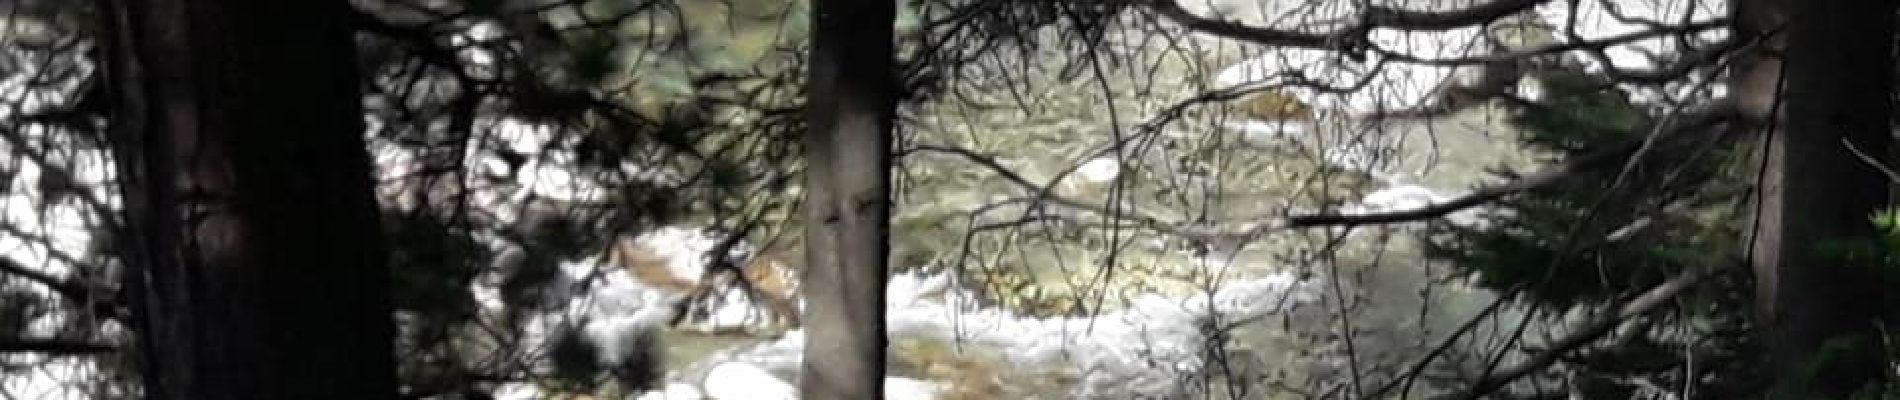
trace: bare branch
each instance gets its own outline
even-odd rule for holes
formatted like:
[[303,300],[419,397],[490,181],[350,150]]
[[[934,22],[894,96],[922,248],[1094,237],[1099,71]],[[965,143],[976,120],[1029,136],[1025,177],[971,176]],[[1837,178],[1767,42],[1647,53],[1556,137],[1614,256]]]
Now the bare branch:
[[1632,299],[1613,314],[1592,321],[1578,328],[1571,334],[1554,341],[1551,346],[1529,360],[1506,369],[1495,377],[1480,381],[1468,391],[1447,397],[1455,399],[1476,399],[1491,393],[1518,379],[1545,368],[1561,359],[1567,354],[1584,346],[1613,331],[1627,321],[1649,313],[1670,302],[1675,296],[1692,287],[1702,279],[1715,271],[1715,267],[1703,266],[1684,272]]
[[1401,374],[1370,393],[1362,395],[1359,399],[1368,400],[1380,398],[1393,389],[1402,387],[1400,397],[1406,397],[1412,384],[1435,360],[1449,352],[1464,336],[1477,328],[1481,323],[1504,309],[1519,292],[1523,290],[1523,286],[1516,286],[1499,295],[1488,305],[1476,313],[1449,334],[1423,356],[1416,360]]
[[[1294,228],[1319,226],[1384,224],[1417,221],[1441,217],[1456,212],[1487,204],[1517,194],[1561,182],[1579,173],[1618,164],[1645,147],[1646,139],[1635,139],[1620,143],[1605,150],[1575,158],[1569,162],[1505,184],[1480,188],[1472,192],[1448,201],[1414,209],[1388,212],[1356,214],[1322,214],[1289,216],[1287,225]],[[1678,141],[1693,137],[1681,133],[1727,132],[1722,129],[1705,129],[1728,121],[1730,107],[1718,104],[1709,107],[1710,112],[1700,113],[1672,129],[1666,140]]]
[[1350,48],[1349,44],[1364,43],[1365,33],[1375,28],[1387,28],[1411,31],[1430,31],[1447,30],[1483,24],[1529,9],[1548,0],[1498,0],[1468,8],[1445,11],[1415,11],[1386,7],[1369,7],[1352,25],[1332,31],[1320,33],[1252,26],[1237,22],[1195,15],[1184,8],[1175,0],[1156,0],[1147,4],[1156,14],[1194,31],[1263,45],[1325,49]]
[[115,352],[119,349],[112,345],[84,341],[53,339],[42,339],[15,338],[11,339],[0,339],[0,353],[40,353],[56,355],[84,355]]
[[1467,8],[1445,11],[1415,11],[1384,7],[1370,7],[1367,13],[1365,24],[1371,27],[1380,27],[1412,31],[1450,30],[1488,23],[1509,15],[1524,11],[1543,3],[1549,0],[1495,0],[1488,3]]
[[1342,37],[1341,33],[1315,33],[1250,26],[1245,24],[1195,15],[1184,8],[1177,1],[1159,0],[1152,3],[1149,8],[1157,14],[1187,28],[1198,32],[1265,45],[1322,49],[1332,49],[1337,38]]
[[1030,181],[989,156],[965,148],[934,145],[917,145],[901,153],[898,157],[917,152],[930,152],[947,154],[960,157],[996,172],[1006,180],[1038,196],[1011,200],[1028,200],[1032,207],[1047,203],[1075,210],[1113,217],[1113,219],[1128,221],[1154,231],[1189,238],[1207,238],[1229,236],[1248,236],[1259,232],[1266,226],[1243,229],[1211,229],[1202,225],[1185,222],[1168,222],[1164,218],[1134,210],[1112,211],[1103,206],[1059,195],[1050,190],[1048,186]]
[[[1726,19],[1718,19],[1677,26],[1670,26],[1609,36],[1594,40],[1567,41],[1551,43],[1492,55],[1470,55],[1451,57],[1434,57],[1418,56],[1373,45],[1370,50],[1391,60],[1409,64],[1453,66],[1464,65],[1478,65],[1503,61],[1527,59],[1538,56],[1575,51],[1599,51],[1606,48],[1634,43],[1645,40],[1694,34],[1729,27],[1730,21]],[[1687,68],[1678,65],[1696,66],[1706,64],[1708,60],[1725,54],[1743,41],[1732,40],[1725,43],[1714,44],[1701,51],[1691,53],[1680,62],[1668,68],[1650,72],[1618,70],[1647,82],[1679,78],[1679,76],[1661,77],[1669,74],[1680,75],[1676,70]],[[1612,64],[1605,68],[1615,68]]]
[[59,294],[75,301],[83,301],[86,297],[86,290],[82,285],[62,279],[47,273],[28,268],[13,260],[0,257],[0,274],[13,275],[45,286]]
[[1892,182],[1900,183],[1900,173],[1860,149],[1856,146],[1848,138],[1844,137],[1841,140],[1843,146],[1864,163],[1884,174]]

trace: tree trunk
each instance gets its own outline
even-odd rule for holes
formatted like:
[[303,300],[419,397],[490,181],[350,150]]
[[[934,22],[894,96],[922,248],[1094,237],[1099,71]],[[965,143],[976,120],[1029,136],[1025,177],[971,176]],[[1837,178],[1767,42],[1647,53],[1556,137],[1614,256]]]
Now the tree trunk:
[[376,399],[396,396],[388,284],[364,142],[358,77],[347,1],[161,0],[101,0],[107,80],[115,102],[111,127],[128,224],[119,245],[131,267],[127,284],[136,312],[149,399]]
[[894,105],[893,83],[895,2],[888,0],[816,0],[812,5],[814,31],[809,66],[806,208],[807,260],[803,288],[809,308],[805,318],[807,333],[800,389],[804,399],[881,399],[887,341],[884,320],[890,206],[889,193],[891,130]]
[[1760,372],[1773,380],[1777,396],[1840,398],[1879,379],[1883,362],[1875,329],[1882,299],[1872,257],[1847,255],[1828,246],[1875,237],[1869,217],[1887,203],[1886,180],[1879,172],[1856,157],[1844,142],[1869,155],[1888,155],[1890,105],[1889,100],[1894,7],[1886,1],[1738,0],[1736,8],[1739,38],[1774,35],[1740,60],[1732,76],[1734,95],[1748,124],[1764,135],[1756,216],[1749,240],[1757,290],[1758,341],[1768,361]]

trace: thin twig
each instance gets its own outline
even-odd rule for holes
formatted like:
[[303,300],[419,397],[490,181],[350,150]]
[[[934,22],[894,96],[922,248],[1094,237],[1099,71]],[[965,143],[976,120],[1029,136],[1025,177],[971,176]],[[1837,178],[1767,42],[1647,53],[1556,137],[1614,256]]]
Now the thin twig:
[[39,353],[55,355],[82,355],[115,352],[117,348],[113,345],[82,341],[54,339],[38,339],[18,338],[0,340],[0,353]]
[[1559,360],[1565,355],[1604,336],[1628,320],[1648,313],[1666,304],[1677,295],[1692,287],[1702,279],[1717,270],[1711,266],[1701,266],[1682,273],[1638,296],[1626,303],[1615,313],[1592,321],[1574,330],[1572,334],[1558,339],[1547,349],[1524,362],[1505,369],[1497,375],[1479,382],[1469,390],[1447,397],[1454,399],[1476,399],[1493,392],[1518,379],[1547,367]]
[[[1565,180],[1579,173],[1608,166],[1618,161],[1626,161],[1646,145],[1648,137],[1643,140],[1629,140],[1602,151],[1578,157],[1554,168],[1536,173],[1505,184],[1480,188],[1469,193],[1444,202],[1413,209],[1378,213],[1294,215],[1287,217],[1287,226],[1297,228],[1336,225],[1366,225],[1408,222],[1437,218],[1456,212],[1487,204],[1520,193],[1548,186]],[[1693,131],[1727,121],[1727,112],[1713,111],[1671,129],[1675,131]],[[1664,135],[1678,140],[1684,135]],[[1713,110],[1726,110],[1727,107],[1716,106]]]
[[1900,174],[1874,157],[1864,152],[1856,146],[1846,137],[1842,137],[1841,141],[1844,147],[1863,162],[1881,172],[1888,177],[1891,182],[1900,183]]

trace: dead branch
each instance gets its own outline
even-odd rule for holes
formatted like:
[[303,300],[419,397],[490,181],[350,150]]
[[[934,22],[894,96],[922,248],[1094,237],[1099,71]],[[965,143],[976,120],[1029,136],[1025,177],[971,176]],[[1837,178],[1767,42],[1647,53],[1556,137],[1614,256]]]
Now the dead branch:
[[[1348,226],[1411,222],[1437,218],[1456,212],[1491,203],[1510,196],[1555,184],[1583,172],[1619,165],[1644,147],[1646,138],[1637,138],[1620,143],[1598,152],[1582,156],[1548,170],[1542,171],[1504,184],[1480,188],[1448,201],[1414,209],[1379,213],[1294,215],[1287,218],[1287,226],[1294,228],[1343,225]],[[1708,107],[1707,112],[1697,113],[1668,131],[1665,139],[1674,142],[1690,139],[1709,132],[1726,133],[1726,129],[1709,129],[1728,122],[1731,108],[1717,103]]]
[[1288,29],[1279,29],[1253,26],[1231,21],[1197,15],[1185,9],[1176,0],[1157,0],[1148,2],[1148,8],[1163,17],[1194,31],[1263,45],[1325,49],[1350,49],[1365,41],[1365,33],[1375,28],[1387,28],[1412,31],[1448,30],[1483,24],[1529,9],[1548,0],[1498,0],[1468,8],[1445,11],[1415,11],[1386,7],[1371,6],[1352,24],[1334,31],[1317,33]]
[[1615,313],[1590,322],[1553,342],[1547,349],[1537,354],[1529,360],[1505,369],[1496,376],[1482,380],[1467,391],[1446,397],[1453,399],[1477,399],[1493,392],[1518,379],[1545,368],[1558,361],[1567,354],[1599,339],[1627,321],[1649,313],[1670,302],[1675,296],[1692,287],[1702,279],[1717,270],[1714,266],[1703,266],[1684,272],[1632,299],[1621,307]]
[[82,341],[55,339],[40,339],[17,338],[13,339],[0,339],[0,353],[40,353],[54,355],[84,355],[115,352],[117,348],[111,345]]

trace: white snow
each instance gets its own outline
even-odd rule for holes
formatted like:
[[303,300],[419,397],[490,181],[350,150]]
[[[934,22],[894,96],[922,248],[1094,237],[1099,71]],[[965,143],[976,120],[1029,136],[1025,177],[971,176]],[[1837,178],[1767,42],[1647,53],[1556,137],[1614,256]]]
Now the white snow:
[[903,377],[886,377],[884,384],[885,400],[931,400],[936,399],[938,394],[945,390],[944,384]]
[[[1001,310],[968,307],[973,295],[963,291],[937,290],[949,286],[945,277],[905,274],[893,277],[889,292],[888,329],[892,337],[934,339],[990,348],[1008,357],[1008,362],[1018,365],[1064,366],[1079,371],[1090,371],[1071,395],[1081,398],[1165,393],[1181,372],[1198,368],[1204,338],[1198,330],[1197,320],[1218,312],[1228,319],[1270,314],[1316,298],[1302,289],[1313,282],[1300,280],[1287,273],[1257,279],[1232,282],[1213,294],[1177,299],[1151,294],[1142,296],[1128,309],[1092,318],[1040,318],[1016,316]],[[734,357],[756,363],[794,363],[805,336],[796,330],[785,337]],[[1150,368],[1151,362],[1161,362],[1162,369]]]
[[636,400],[704,400],[707,396],[694,385],[683,383],[672,383],[667,385],[662,389],[648,392],[636,398]]
[[[708,373],[703,385],[706,397],[716,400],[791,400],[799,398],[796,387],[787,381],[759,366],[744,362],[726,362],[714,366]],[[906,377],[886,377],[884,381],[884,398],[890,400],[931,400],[944,390],[944,385]],[[668,390],[678,390],[682,393],[694,393],[681,389],[674,389],[678,384],[668,385]],[[669,400],[675,397],[664,397]]]
[[708,374],[703,386],[708,397],[718,400],[790,400],[797,399],[797,390],[793,385],[753,364],[741,362],[726,362],[713,367]]
[[1110,182],[1119,176],[1121,164],[1115,157],[1098,157],[1090,160],[1079,166],[1075,173],[1077,177],[1084,182],[1097,184]]
[[1404,211],[1420,209],[1437,203],[1441,203],[1449,199],[1425,187],[1414,185],[1401,185],[1375,191],[1367,195],[1360,201],[1365,211]]
[[1300,121],[1265,121],[1250,119],[1227,122],[1223,127],[1240,133],[1242,140],[1252,144],[1265,146],[1286,143],[1298,142],[1302,135],[1315,130],[1311,123]]

